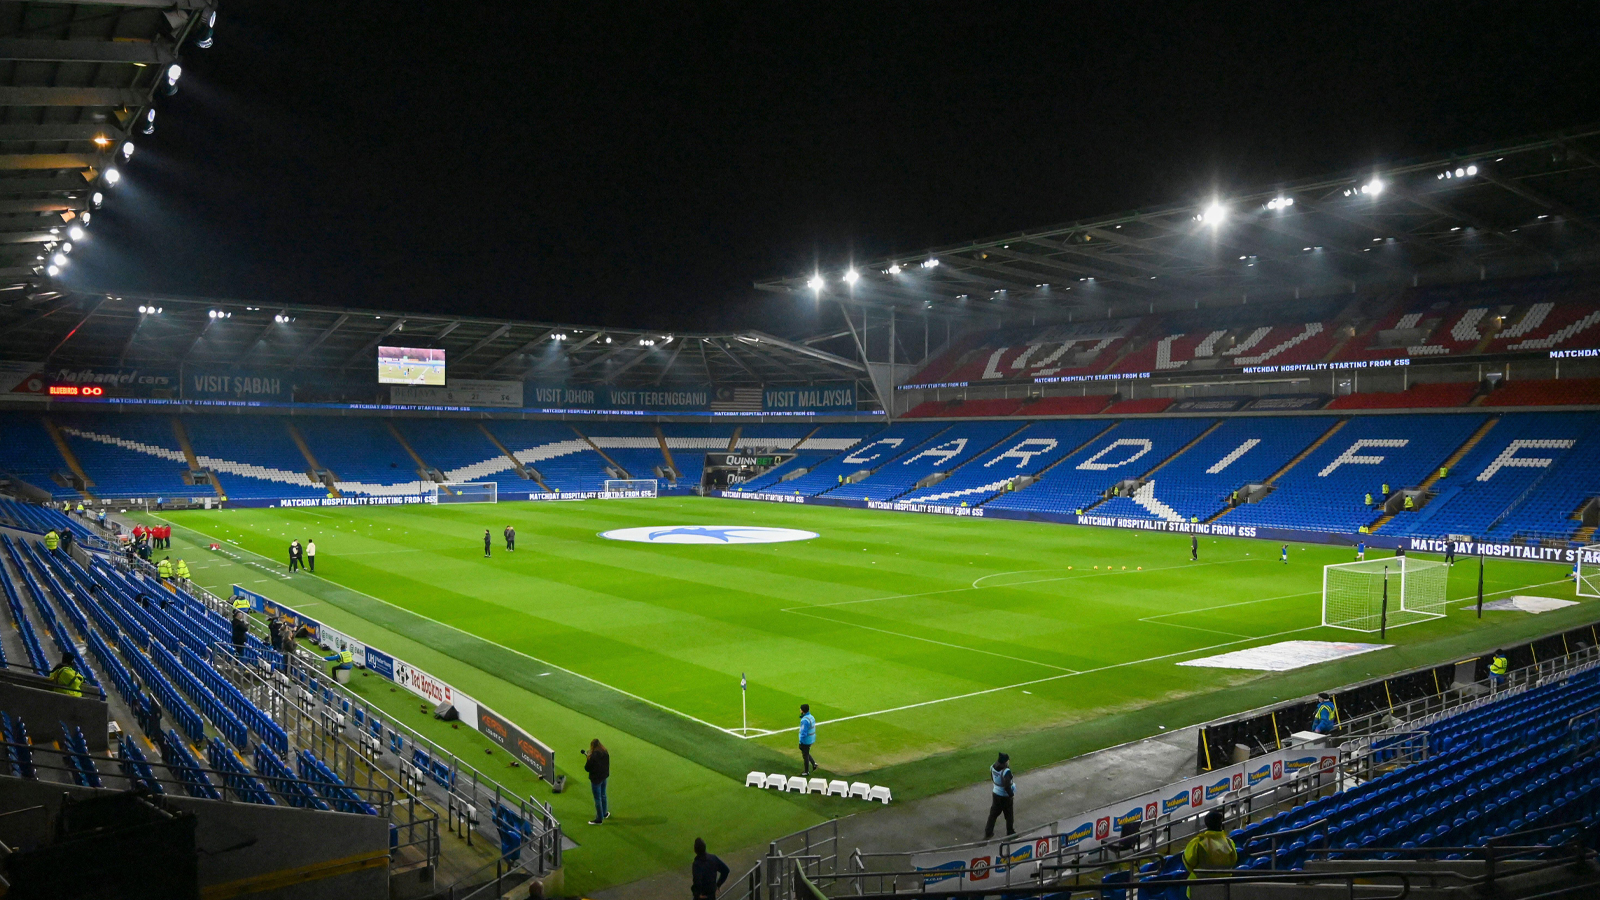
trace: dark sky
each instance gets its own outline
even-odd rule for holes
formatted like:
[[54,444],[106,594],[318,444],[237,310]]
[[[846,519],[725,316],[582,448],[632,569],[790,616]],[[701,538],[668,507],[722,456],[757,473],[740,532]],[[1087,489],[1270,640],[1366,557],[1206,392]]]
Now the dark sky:
[[181,92],[160,102],[157,134],[141,143],[70,275],[74,284],[111,289],[685,329],[752,325],[804,332],[807,305],[753,292],[751,280],[1025,228],[1521,137],[1600,121],[1600,4],[1425,2],[1337,4],[1009,3],[399,4],[222,0],[214,49],[185,49]]

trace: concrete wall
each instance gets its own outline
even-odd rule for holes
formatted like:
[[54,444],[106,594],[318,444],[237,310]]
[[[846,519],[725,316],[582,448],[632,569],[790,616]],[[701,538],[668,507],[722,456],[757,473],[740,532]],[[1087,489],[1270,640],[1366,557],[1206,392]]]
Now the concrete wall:
[[[200,885],[230,895],[269,900],[388,900],[388,821],[376,817],[167,796],[165,800],[173,807],[197,815],[196,841],[199,852]],[[0,817],[0,840],[10,846],[25,848],[39,843],[51,833],[64,796],[83,797],[99,793],[93,789],[0,775],[0,813],[43,804],[46,810]]]
[[108,716],[106,703],[96,698],[68,696],[43,687],[50,683],[44,678],[10,672],[0,682],[0,709],[14,717],[20,717],[27,727],[32,740],[37,743],[47,743],[61,740],[60,723],[81,728],[90,751],[101,755],[108,752],[107,730]]

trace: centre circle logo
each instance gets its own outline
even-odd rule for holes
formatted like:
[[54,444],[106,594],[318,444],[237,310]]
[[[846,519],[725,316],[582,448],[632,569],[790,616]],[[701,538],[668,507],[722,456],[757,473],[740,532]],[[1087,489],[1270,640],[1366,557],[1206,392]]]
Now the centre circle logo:
[[633,527],[601,532],[600,537],[613,540],[665,544],[750,544],[773,543],[808,540],[818,537],[818,533],[796,529],[754,526],[680,526]]

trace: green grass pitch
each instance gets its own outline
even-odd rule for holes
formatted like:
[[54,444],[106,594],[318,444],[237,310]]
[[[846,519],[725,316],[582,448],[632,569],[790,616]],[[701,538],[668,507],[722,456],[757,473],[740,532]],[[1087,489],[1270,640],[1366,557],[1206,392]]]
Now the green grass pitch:
[[[797,771],[797,704],[809,701],[820,723],[815,755],[829,775],[886,784],[903,800],[980,780],[995,749],[1007,749],[1021,772],[1087,751],[1374,675],[1445,660],[1589,621],[1586,604],[1539,616],[1493,612],[1480,621],[1459,604],[1476,593],[1475,560],[1451,570],[1449,617],[1389,632],[1389,649],[1282,675],[1179,666],[1176,662],[1285,639],[1376,640],[1376,636],[1320,627],[1321,566],[1353,558],[1348,548],[1295,544],[1283,565],[1275,542],[1202,538],[1199,562],[1190,562],[1188,536],[693,497],[560,503],[209,511],[166,514],[179,528],[173,556],[186,555],[200,582],[220,592],[239,582],[418,664],[494,707],[552,745],[578,789],[555,799],[580,849],[569,855],[569,888],[592,889],[684,865],[691,831],[726,849],[749,845],[863,805],[744,790],[745,771]],[[670,525],[764,525],[814,530],[816,540],[762,545],[659,545],[605,541],[597,533],[614,528]],[[1564,566],[1490,560],[1485,591],[1574,598]],[[596,735],[613,746],[612,823],[593,829],[577,750]],[[292,538],[318,542],[317,575],[285,577],[286,547]],[[358,678],[363,689],[426,722],[409,694],[390,696]],[[750,736],[741,735],[740,673],[747,673]],[[196,547],[214,538],[242,555],[238,561]],[[518,550],[505,553],[499,534],[508,523],[518,530]],[[493,557],[482,558],[485,528],[495,537]]]

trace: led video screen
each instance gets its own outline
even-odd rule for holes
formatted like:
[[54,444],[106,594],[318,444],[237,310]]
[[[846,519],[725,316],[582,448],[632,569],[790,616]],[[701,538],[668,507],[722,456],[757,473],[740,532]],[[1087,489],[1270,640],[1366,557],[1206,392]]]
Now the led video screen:
[[446,382],[445,349],[394,347],[379,346],[378,351],[378,379],[380,384],[445,386]]

